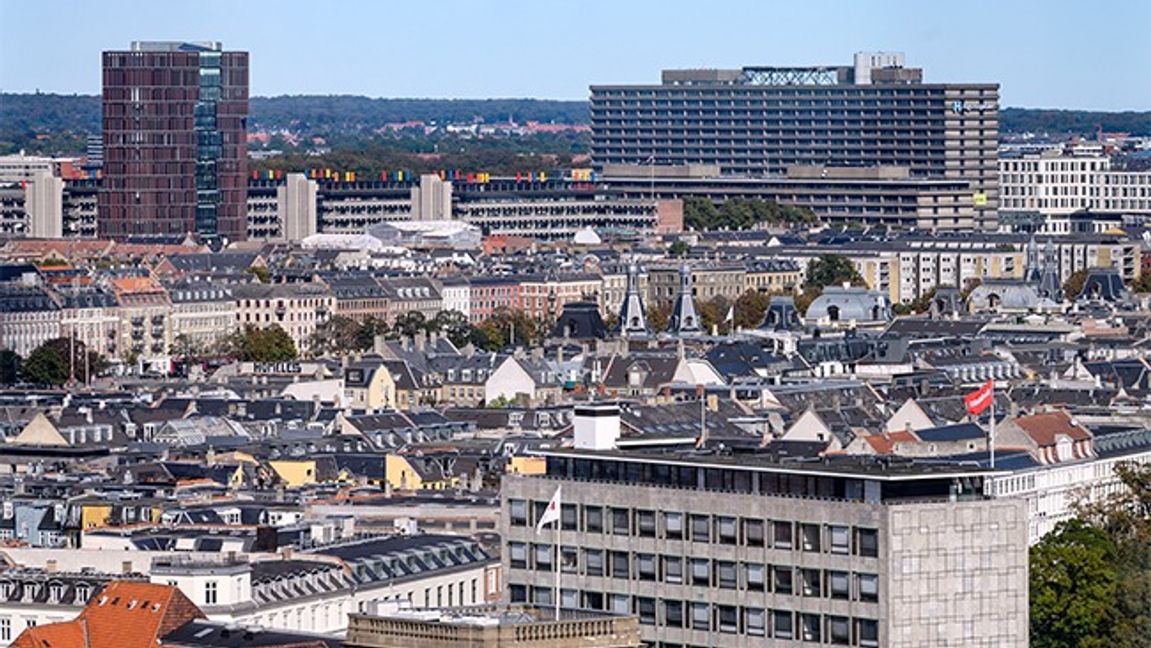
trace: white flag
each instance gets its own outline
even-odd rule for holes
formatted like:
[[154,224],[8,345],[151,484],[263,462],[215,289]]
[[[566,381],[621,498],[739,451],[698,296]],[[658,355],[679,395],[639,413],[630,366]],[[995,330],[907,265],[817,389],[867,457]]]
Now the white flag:
[[734,304],[728,308],[729,309],[725,318],[725,322],[733,322],[734,318]]
[[558,522],[560,519],[561,497],[561,486],[557,486],[555,493],[549,502],[546,508],[537,523],[536,532],[539,533],[546,524],[553,522]]

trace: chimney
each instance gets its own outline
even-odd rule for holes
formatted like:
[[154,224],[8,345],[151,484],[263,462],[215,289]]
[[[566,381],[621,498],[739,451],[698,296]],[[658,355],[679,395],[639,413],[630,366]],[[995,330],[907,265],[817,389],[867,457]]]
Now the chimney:
[[541,346],[532,347],[531,354],[532,359],[537,360],[542,360],[544,357],[544,348]]
[[414,342],[415,350],[420,353],[425,353],[427,335],[422,331],[418,331],[413,338]]
[[133,565],[132,561],[122,561],[121,566],[121,574],[125,575],[133,573]]
[[561,345],[557,347],[556,356],[556,360],[558,364],[564,362],[564,347],[561,343]]
[[376,334],[373,339],[373,352],[377,355],[383,356],[386,346],[386,338],[382,335]]
[[47,559],[45,566],[45,571],[50,574],[55,574],[58,570],[58,565],[57,560],[53,559]]

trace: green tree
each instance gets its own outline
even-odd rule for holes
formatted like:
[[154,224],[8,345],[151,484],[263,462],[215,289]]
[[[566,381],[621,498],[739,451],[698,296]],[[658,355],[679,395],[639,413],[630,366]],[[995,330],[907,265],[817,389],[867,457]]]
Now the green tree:
[[271,276],[268,268],[261,266],[254,266],[246,269],[246,272],[255,276],[260,282],[266,284],[271,282]]
[[926,291],[925,291],[910,303],[910,311],[917,313],[924,313],[930,310],[932,301],[935,297],[937,289],[934,287]]
[[1142,274],[1132,282],[1130,287],[1133,292],[1140,293],[1146,293],[1151,292],[1151,272]]
[[748,290],[736,300],[734,308],[734,318],[736,326],[746,329],[758,327],[763,320],[764,314],[770,304],[771,295],[754,290]]
[[701,324],[706,332],[710,333],[714,327],[719,333],[727,333],[730,329],[730,323],[725,320],[732,302],[721,296],[717,296],[709,300],[697,303],[697,309]]
[[690,230],[701,231],[715,229],[719,220],[719,213],[714,204],[710,199],[698,197],[685,197],[683,201],[684,219],[684,227]]
[[823,288],[832,285],[839,285],[843,283],[850,283],[857,286],[866,286],[865,282],[850,259],[844,256],[835,254],[824,254],[809,262],[805,287]]
[[391,335],[394,337],[412,337],[422,332],[426,332],[428,323],[427,319],[423,313],[418,311],[410,311],[396,316],[391,328]]
[[11,385],[20,381],[23,360],[19,354],[12,350],[8,349],[0,350],[0,384]]
[[65,355],[60,354],[58,350],[45,344],[33,350],[23,364],[22,371],[24,379],[32,383],[51,386],[61,386],[69,379],[69,365]]
[[668,253],[672,258],[679,258],[686,257],[690,251],[690,246],[684,241],[678,240],[675,241],[669,246]]
[[230,353],[238,360],[248,362],[287,362],[297,359],[298,355],[295,343],[288,333],[278,325],[274,324],[265,328],[259,328],[249,325],[231,336],[228,343]]
[[[58,383],[46,381],[33,381],[45,384],[64,384],[70,375],[74,375],[77,381],[86,382],[90,380],[89,372],[93,375],[103,372],[107,367],[107,361],[99,354],[93,351],[89,351],[84,343],[80,340],[73,340],[67,337],[60,337],[46,341],[33,352],[44,350],[49,351],[57,357],[64,368],[64,379]],[[51,366],[40,362],[46,357],[42,353],[33,369],[38,372],[47,369]],[[28,359],[24,364],[25,371],[32,359],[32,353]],[[53,372],[49,371],[41,377],[53,377]]]
[[1113,621],[1113,608],[1118,590],[1118,574],[1115,566],[1116,548],[1110,537],[1102,530],[1089,526],[1078,518],[1062,523],[1030,549],[1031,645],[1038,648],[1090,647],[1110,645],[1108,637]]
[[1063,285],[1064,296],[1070,301],[1074,300],[1082,293],[1088,273],[1088,269],[1080,269],[1070,275]]
[[648,306],[646,314],[649,328],[654,332],[666,331],[673,308],[672,303],[665,301],[654,303]]
[[457,347],[463,347],[471,338],[473,328],[467,316],[457,310],[445,310],[437,313],[435,317],[427,324],[430,331],[435,331],[444,335]]

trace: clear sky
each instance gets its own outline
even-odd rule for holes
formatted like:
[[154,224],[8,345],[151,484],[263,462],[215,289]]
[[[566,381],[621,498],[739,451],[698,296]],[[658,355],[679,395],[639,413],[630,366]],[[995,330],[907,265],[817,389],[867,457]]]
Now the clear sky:
[[96,0],[72,1],[0,0],[0,90],[14,92],[98,93],[100,89],[100,51],[127,48],[131,40],[220,40],[226,48],[250,51],[252,94],[353,94],[381,97],[483,98],[488,97],[586,98],[589,83],[655,83],[664,67],[739,67],[745,65],[848,65],[855,50],[905,51],[909,66],[923,67],[927,81],[1000,82],[1003,105],[1108,110],[1151,110],[1151,0],[815,0],[726,2],[722,0],[467,0],[336,0],[306,2],[249,0]]

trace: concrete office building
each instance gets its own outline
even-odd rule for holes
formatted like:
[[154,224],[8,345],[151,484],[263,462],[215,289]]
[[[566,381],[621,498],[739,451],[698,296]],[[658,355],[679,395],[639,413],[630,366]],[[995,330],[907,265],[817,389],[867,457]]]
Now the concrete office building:
[[99,236],[113,239],[142,234],[183,234],[193,232],[209,238],[243,239],[246,235],[246,201],[247,181],[246,126],[248,111],[248,53],[223,51],[221,43],[134,42],[129,51],[109,51],[103,53],[103,183],[100,195]]
[[247,238],[295,242],[299,242],[317,232],[317,183],[301,173],[288,173],[282,182],[274,181],[251,182],[247,199]]
[[562,486],[560,605],[638,615],[644,642],[659,647],[762,645],[833,645],[883,647],[951,646],[1022,647],[1028,645],[1027,511],[1023,501],[990,499],[982,495],[988,471],[955,465],[881,462],[843,457],[817,462],[779,461],[764,455],[621,448],[617,429],[612,435],[609,411],[596,412],[610,421],[581,436],[580,414],[577,410],[575,449],[546,451],[547,477],[506,476],[501,490],[504,569],[511,601],[550,605],[554,600],[555,534],[550,528],[537,535],[534,526],[558,486]]
[[998,141],[998,84],[923,83],[922,69],[904,67],[902,54],[858,54],[852,67],[747,67],[736,70],[664,70],[660,85],[598,85],[590,87],[594,159],[597,165],[625,164],[672,165],[690,164],[717,165],[725,175],[759,176],[784,174],[791,166],[860,167],[892,166],[909,168],[911,177],[968,181],[979,227],[993,227],[998,203],[997,145]]
[[444,180],[434,174],[425,174],[420,176],[419,184],[411,188],[411,208],[410,219],[418,221],[439,221],[452,219],[452,183]]

